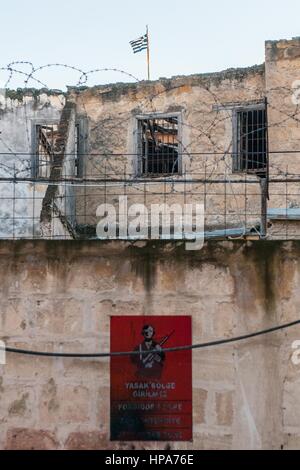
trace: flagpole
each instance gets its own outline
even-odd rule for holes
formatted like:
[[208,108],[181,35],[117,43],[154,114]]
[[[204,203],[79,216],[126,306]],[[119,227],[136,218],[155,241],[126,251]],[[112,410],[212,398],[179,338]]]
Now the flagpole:
[[149,31],[148,24],[146,28],[147,40],[147,61],[148,77],[148,81],[150,81],[150,44],[149,35]]

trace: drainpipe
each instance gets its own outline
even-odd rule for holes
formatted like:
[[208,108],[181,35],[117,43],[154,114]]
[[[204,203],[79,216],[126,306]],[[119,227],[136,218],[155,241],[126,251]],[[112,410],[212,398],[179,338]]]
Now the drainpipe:
[[266,176],[260,178],[261,198],[261,227],[260,232],[261,238],[266,238],[267,234],[267,209],[268,189],[268,180]]

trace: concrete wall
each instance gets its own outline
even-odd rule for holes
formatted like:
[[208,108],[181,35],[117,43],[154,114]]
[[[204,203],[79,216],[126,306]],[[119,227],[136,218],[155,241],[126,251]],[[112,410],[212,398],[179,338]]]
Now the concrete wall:
[[[109,351],[109,321],[111,315],[192,315],[194,343],[252,332],[299,318],[300,243],[296,242],[237,242],[209,243],[200,252],[186,252],[183,245],[162,242],[132,245],[119,242],[77,242],[67,241],[0,242],[0,338],[12,346],[45,351],[80,352]],[[300,448],[300,368],[291,362],[292,342],[300,337],[300,329],[296,328],[232,345],[193,352],[193,393],[194,443],[169,444],[172,449],[261,449]],[[108,360],[90,360],[35,358],[8,354],[7,365],[0,368],[0,449],[132,448],[165,448],[167,444],[150,443],[109,443],[109,403],[110,381]]]

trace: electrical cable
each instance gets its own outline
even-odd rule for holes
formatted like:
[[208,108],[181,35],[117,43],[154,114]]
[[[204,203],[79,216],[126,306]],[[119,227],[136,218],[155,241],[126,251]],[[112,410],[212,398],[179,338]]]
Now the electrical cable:
[[[236,337],[222,339],[209,342],[185,346],[169,348],[164,349],[165,354],[166,353],[188,351],[224,345],[232,343],[244,341],[253,338],[273,333],[273,332],[285,330],[300,324],[300,319],[290,323],[280,325],[256,332]],[[43,352],[6,347],[5,351],[9,353],[31,356],[33,356],[63,358],[98,358],[121,357],[133,356],[143,354],[157,353],[157,350],[151,350],[143,352],[138,351],[124,352],[97,353],[91,354],[67,353]],[[0,350],[5,349],[0,346]]]

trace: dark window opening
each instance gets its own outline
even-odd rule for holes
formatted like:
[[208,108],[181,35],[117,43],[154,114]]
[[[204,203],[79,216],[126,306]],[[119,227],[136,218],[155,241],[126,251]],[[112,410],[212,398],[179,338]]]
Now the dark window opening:
[[251,109],[251,110],[237,111],[237,161],[236,170],[254,172],[265,171],[267,162],[267,140],[266,117],[266,109]]
[[140,163],[140,173],[143,175],[167,175],[179,173],[179,160],[178,123],[178,117],[162,117],[160,118],[148,118],[139,120],[138,144]]
[[37,143],[36,144],[36,176],[40,178],[49,178],[51,174],[51,170],[53,161],[55,144],[58,136],[58,124],[52,125],[37,125],[36,128]]

